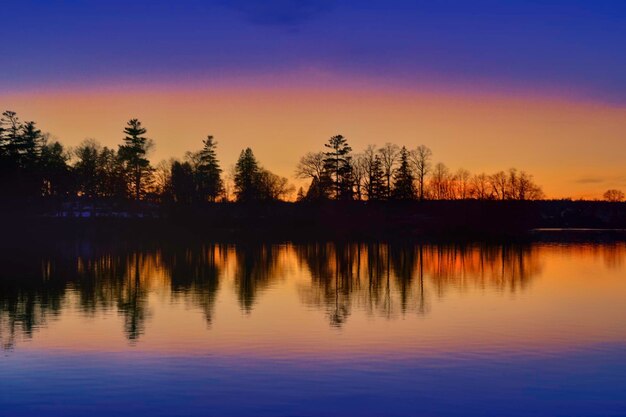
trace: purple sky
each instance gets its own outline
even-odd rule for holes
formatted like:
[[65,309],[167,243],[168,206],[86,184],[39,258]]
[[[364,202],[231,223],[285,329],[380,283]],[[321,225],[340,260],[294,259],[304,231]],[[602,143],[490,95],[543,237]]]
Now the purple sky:
[[172,2],[159,0],[123,1],[26,1],[3,4],[1,31],[3,41],[0,77],[0,93],[44,88],[93,87],[123,84],[180,84],[214,82],[264,83],[271,87],[290,74],[303,84],[312,73],[339,80],[360,79],[370,82],[403,86],[443,85],[501,91],[549,92],[622,106],[626,103],[626,1],[379,1],[363,0],[358,2],[337,0],[199,1]]

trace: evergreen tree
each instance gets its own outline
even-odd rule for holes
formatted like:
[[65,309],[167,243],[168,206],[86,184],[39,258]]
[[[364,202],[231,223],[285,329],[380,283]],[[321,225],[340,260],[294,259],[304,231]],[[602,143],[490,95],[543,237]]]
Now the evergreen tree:
[[302,187],[299,187],[296,198],[296,201],[299,202],[304,201],[306,197],[304,191]]
[[18,147],[22,126],[15,112],[7,110],[8,111],[3,112],[0,118],[0,154],[8,165],[14,166],[18,166],[19,156]]
[[41,131],[36,127],[36,123],[32,121],[28,121],[22,126],[21,133],[17,139],[16,149],[19,155],[20,166],[26,169],[34,171],[39,160],[44,142],[44,138]]
[[67,164],[69,157],[60,142],[56,141],[43,146],[41,154],[41,166],[43,178],[42,190],[42,194],[48,196],[59,196],[67,194],[70,188],[70,183],[69,168]]
[[400,151],[399,166],[395,172],[393,177],[394,181],[393,188],[393,193],[392,195],[394,199],[405,200],[413,199],[415,196],[414,177],[410,167],[409,156],[407,149],[403,146]]
[[235,194],[238,201],[245,202],[257,200],[261,197],[259,194],[259,181],[260,169],[251,148],[247,148],[242,151],[235,167],[235,174],[234,178],[235,188]]
[[204,147],[198,154],[197,176],[198,180],[198,188],[203,200],[207,200],[213,202],[219,196],[223,189],[223,185],[221,177],[221,169],[218,162],[215,151],[217,144],[213,136],[209,135],[207,139],[203,140]]
[[325,170],[329,175],[333,183],[334,199],[352,199],[353,189],[352,169],[350,153],[352,149],[348,144],[346,139],[341,135],[337,135],[330,138],[328,142],[325,146],[331,150],[325,153],[324,166]]
[[176,161],[172,163],[171,172],[171,184],[174,201],[185,204],[190,204],[194,199],[196,192],[193,169],[189,162],[180,162]]
[[124,130],[125,135],[124,144],[119,146],[118,154],[120,158],[124,163],[128,177],[128,187],[130,194],[134,196],[135,200],[139,200],[149,184],[152,171],[149,160],[145,157],[152,146],[152,141],[144,136],[147,131],[138,119],[131,119]]

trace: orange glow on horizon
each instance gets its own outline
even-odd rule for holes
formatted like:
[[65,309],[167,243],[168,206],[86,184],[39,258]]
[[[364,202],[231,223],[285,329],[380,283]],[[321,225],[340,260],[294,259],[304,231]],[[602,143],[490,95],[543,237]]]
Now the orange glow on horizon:
[[186,151],[199,149],[202,138],[212,133],[218,141],[218,155],[226,173],[242,149],[250,145],[263,166],[302,185],[293,179],[293,172],[300,157],[308,151],[323,150],[323,144],[331,135],[342,133],[357,153],[370,144],[394,143],[412,148],[424,143],[434,151],[434,162],[443,162],[454,171],[459,168],[489,173],[514,167],[528,171],[542,187],[549,198],[599,198],[607,188],[626,188],[623,158],[625,150],[626,109],[591,103],[567,101],[561,99],[472,93],[461,94],[358,88],[249,88],[223,87],[192,90],[188,88],[158,90],[41,92],[3,95],[0,99],[0,107],[15,110],[23,120],[35,120],[41,129],[67,145],[74,146],[86,138],[94,138],[104,145],[116,147],[121,141],[123,126],[130,117],[138,117],[148,129],[149,136],[155,140],[156,148],[151,156],[153,163],[173,157],[181,158]]

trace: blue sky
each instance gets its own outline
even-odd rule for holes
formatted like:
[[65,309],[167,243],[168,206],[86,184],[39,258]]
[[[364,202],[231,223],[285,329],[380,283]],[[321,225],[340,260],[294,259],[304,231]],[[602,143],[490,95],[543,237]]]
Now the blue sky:
[[2,4],[0,92],[69,85],[96,86],[119,83],[180,83],[236,78],[241,81],[293,73],[324,73],[341,80],[355,78],[400,85],[406,87],[429,84],[511,91],[551,92],[620,105],[626,104],[626,1],[365,1],[353,2],[340,0],[198,1],[38,1],[28,0]]

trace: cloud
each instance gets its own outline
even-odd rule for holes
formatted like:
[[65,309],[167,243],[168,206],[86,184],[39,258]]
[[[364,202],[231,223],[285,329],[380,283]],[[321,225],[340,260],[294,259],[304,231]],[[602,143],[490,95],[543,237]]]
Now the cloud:
[[576,183],[583,184],[594,184],[606,182],[606,178],[594,177],[583,177],[575,180]]
[[626,176],[621,175],[617,176],[613,176],[599,177],[594,176],[586,177],[582,177],[574,180],[575,183],[582,184],[603,184],[608,187],[608,186],[613,187],[621,187],[626,186]]
[[253,24],[293,28],[306,22],[314,19],[332,10],[334,4],[334,0],[266,0],[262,1],[254,0],[231,0],[222,2],[227,7],[235,10],[242,14],[246,20]]

